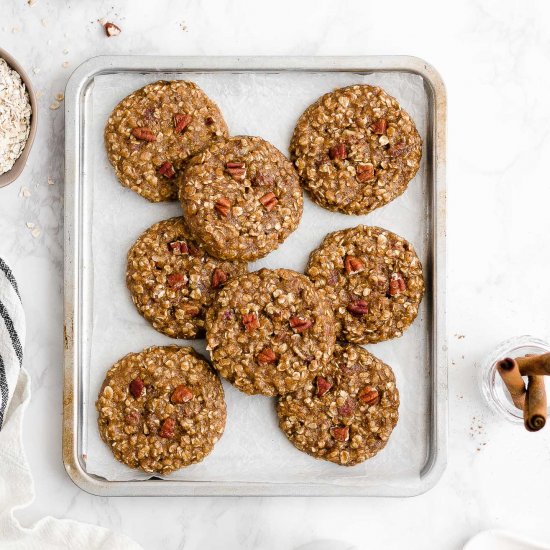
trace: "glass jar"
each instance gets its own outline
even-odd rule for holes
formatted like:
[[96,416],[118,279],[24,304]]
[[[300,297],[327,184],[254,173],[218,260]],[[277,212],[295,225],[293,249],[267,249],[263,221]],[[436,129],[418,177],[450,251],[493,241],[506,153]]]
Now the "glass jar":
[[[497,361],[507,357],[515,358],[530,354],[538,354],[550,352],[550,344],[540,339],[527,335],[511,338],[503,342],[486,358],[481,367],[481,386],[482,392],[490,408],[499,415],[514,423],[523,423],[523,411],[516,408],[512,401],[511,397],[496,368]],[[545,377],[547,393],[550,389],[548,379],[549,377]],[[524,377],[526,383],[528,378]]]

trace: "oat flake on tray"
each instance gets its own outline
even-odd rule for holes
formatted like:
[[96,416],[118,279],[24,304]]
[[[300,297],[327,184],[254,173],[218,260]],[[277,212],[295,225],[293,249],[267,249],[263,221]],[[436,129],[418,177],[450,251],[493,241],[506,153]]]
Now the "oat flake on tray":
[[30,128],[31,108],[29,96],[25,86],[19,74],[8,66],[6,61],[0,58],[0,175],[10,170],[23,151],[29,135]]

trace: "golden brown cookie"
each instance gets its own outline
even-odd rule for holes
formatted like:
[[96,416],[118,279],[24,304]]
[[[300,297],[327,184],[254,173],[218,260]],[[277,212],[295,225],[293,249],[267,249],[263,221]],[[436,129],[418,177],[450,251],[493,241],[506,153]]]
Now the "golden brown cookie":
[[209,255],[197,241],[193,240],[181,217],[176,217],[155,224],[144,232],[133,245],[128,253],[126,279],[127,285],[136,308],[158,331],[174,338],[195,338],[204,336],[205,311],[213,301],[217,292],[232,278],[247,272],[247,263],[220,260]]
[[208,347],[216,370],[244,393],[272,396],[293,391],[314,377],[330,357],[335,343],[334,320],[330,306],[322,299],[309,280],[303,275],[287,269],[261,270],[231,280],[219,293],[217,299],[207,313],[206,323]]
[[421,263],[411,243],[391,232],[380,227],[360,226],[327,234],[319,248],[311,253],[306,273],[333,308],[337,325],[337,338],[361,344],[373,343],[401,336],[406,328],[415,320],[424,291],[424,282]]
[[404,192],[408,183],[415,175],[419,167],[422,151],[421,139],[411,118],[400,106],[396,100],[379,87],[367,85],[354,85],[327,93],[308,108],[299,119],[290,143],[290,152],[303,184],[315,202],[328,209],[350,214],[365,214],[389,202]]
[[180,182],[180,198],[186,221],[191,231],[210,254],[219,258],[248,261],[260,258],[277,248],[299,224],[303,207],[302,192],[294,166],[275,147],[259,137],[239,136],[212,143],[205,151],[190,160]]
[[164,201],[177,199],[176,181],[187,160],[200,151],[214,139],[228,135],[227,126],[218,107],[196,84],[187,81],[175,80],[171,81],[159,81],[148,85],[134,92],[122,100],[115,108],[108,119],[104,136],[107,155],[121,184],[131,189],[152,202]]
[[131,353],[120,360],[108,371],[97,400],[98,424],[100,435],[117,459],[131,468],[139,468],[148,473],[168,474],[180,468],[202,461],[211,451],[223,433],[226,419],[226,407],[221,382],[205,360],[190,347],[169,346],[148,348],[139,353]]
[[337,344],[329,364],[312,380],[296,391],[279,398],[277,406],[280,427],[295,447],[315,457],[350,467],[371,458],[384,448],[398,420],[399,395],[392,369],[360,346],[350,344],[344,345]]

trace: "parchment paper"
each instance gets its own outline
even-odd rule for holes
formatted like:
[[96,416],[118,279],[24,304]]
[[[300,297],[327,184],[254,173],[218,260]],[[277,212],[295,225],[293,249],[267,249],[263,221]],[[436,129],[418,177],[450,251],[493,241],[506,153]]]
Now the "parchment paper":
[[[86,181],[93,205],[91,225],[93,264],[91,318],[88,394],[85,398],[85,421],[83,447],[88,471],[110,480],[145,479],[148,475],[130,469],[116,461],[98,434],[95,401],[106,371],[113,363],[126,354],[153,345],[181,344],[193,346],[205,354],[204,341],[173,340],[156,332],[135,310],[125,285],[126,252],[137,237],[152,224],[180,213],[179,204],[152,204],[119,184],[106,157],[103,144],[103,130],[110,112],[121,99],[134,90],[157,79],[186,78],[195,81],[221,108],[232,134],[259,135],[271,142],[287,155],[291,133],[299,115],[322,94],[334,88],[355,83],[381,84],[411,114],[424,141],[427,127],[427,99],[421,77],[404,73],[379,73],[364,75],[344,73],[219,74],[145,74],[123,73],[96,77],[93,86],[92,112],[88,113],[86,154],[90,160]],[[415,485],[428,454],[429,386],[427,303],[425,298],[415,322],[402,338],[369,346],[369,350],[394,368],[401,397],[400,420],[385,450],[369,461],[353,467],[343,467],[313,458],[296,450],[278,428],[273,399],[242,394],[224,381],[229,416],[225,433],[211,454],[203,462],[172,474],[171,478],[197,481],[302,482],[406,486]],[[286,267],[303,272],[310,253],[328,232],[361,224],[380,225],[412,241],[425,267],[428,253],[428,197],[424,151],[421,168],[403,196],[367,216],[348,216],[327,211],[313,204],[306,195],[304,213],[300,226],[276,252],[250,266],[251,271],[260,267]]]

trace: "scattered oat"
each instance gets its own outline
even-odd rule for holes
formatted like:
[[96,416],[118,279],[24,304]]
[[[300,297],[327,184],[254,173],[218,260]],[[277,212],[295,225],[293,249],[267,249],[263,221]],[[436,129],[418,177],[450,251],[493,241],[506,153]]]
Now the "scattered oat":
[[14,33],[14,34],[19,32],[20,31],[20,27],[16,26],[15,25],[12,29],[12,33]]
[[41,23],[43,27],[47,27],[48,26],[48,22],[47,19],[43,18],[41,21]]
[[40,228],[36,227],[31,231],[31,236],[32,234],[33,238],[37,238],[41,235],[41,231]]
[[55,110],[59,109],[60,105],[61,104],[57,101],[54,101],[50,106],[50,110]]
[[64,68],[67,68],[69,65],[69,63],[70,62],[66,61],[62,63],[62,67]]
[[182,21],[180,24],[181,29],[184,33],[185,32],[189,29],[188,28],[186,24],[185,21]]
[[58,101],[63,101],[65,96],[63,92],[60,92],[56,94],[55,99]]
[[35,74],[39,74],[41,70],[40,68],[36,67],[34,68],[33,69],[33,73]]
[[22,186],[20,190],[19,196],[25,198],[29,198],[31,195],[31,193],[27,186]]
[[465,335],[461,334],[455,334],[455,337],[458,339],[464,339],[465,337]]
[[38,0],[27,0],[28,5],[32,7],[33,6],[37,3]]
[[36,98],[39,99],[44,96],[44,92],[42,90],[38,90],[36,93]]
[[25,86],[19,74],[8,66],[4,59],[0,58],[0,175],[10,170],[23,151],[29,135],[30,128],[31,108],[29,96]]
[[67,55],[69,52],[69,51],[66,47],[63,51],[63,54]]
[[33,229],[35,226],[36,225],[32,222],[26,222],[26,227],[30,229]]
[[48,185],[54,185],[55,183],[55,182],[49,175],[48,177]]

